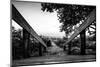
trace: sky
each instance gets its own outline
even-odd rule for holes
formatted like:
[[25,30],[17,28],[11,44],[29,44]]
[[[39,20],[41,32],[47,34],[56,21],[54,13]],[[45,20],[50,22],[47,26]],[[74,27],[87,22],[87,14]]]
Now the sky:
[[[27,2],[13,2],[14,5],[17,9],[22,15],[30,25],[37,33],[39,35],[49,36],[56,37],[61,37],[61,38],[66,35],[65,34],[64,32],[60,32],[60,30],[61,22],[60,24],[58,20],[57,13],[55,12],[51,13],[47,12],[43,12],[41,9],[41,3]],[[16,22],[12,20],[12,25],[17,29],[21,28],[18,24],[14,23]]]

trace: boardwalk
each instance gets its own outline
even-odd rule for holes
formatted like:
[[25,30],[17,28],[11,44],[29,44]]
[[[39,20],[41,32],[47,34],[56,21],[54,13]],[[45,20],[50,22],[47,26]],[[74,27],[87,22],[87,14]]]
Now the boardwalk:
[[[87,17],[84,18],[86,18],[78,28],[74,30],[74,34],[72,34],[72,36],[63,44],[59,44],[62,46],[60,46],[54,42],[51,38],[50,41],[50,46],[46,46],[48,45],[45,41],[45,39],[43,40],[34,30],[25,19],[24,16],[23,17],[20,13],[12,3],[12,19],[23,28],[23,36],[22,41],[24,42],[20,43],[24,46],[22,46],[23,48],[22,53],[23,53],[21,60],[12,60],[12,65],[15,66],[19,66],[32,65],[47,64],[60,63],[64,63],[79,62],[83,62],[96,61],[96,55],[87,55],[86,56],[85,51],[86,53],[85,48],[86,50],[85,31],[86,33],[85,29],[89,27],[96,19],[96,12],[95,8]],[[81,45],[79,45],[75,47],[80,47],[79,51],[81,51],[79,56],[78,54],[76,55],[71,55],[69,54],[70,52],[71,54],[71,50],[70,50],[73,45],[68,44],[78,35],[80,34],[80,41],[81,39],[81,44],[79,43],[77,43]],[[39,54],[35,54],[39,56],[38,57],[34,57],[30,55],[33,53],[34,53],[34,56],[36,51]],[[34,43],[31,43],[30,36],[30,34],[33,38]],[[28,50],[30,49],[30,42],[31,44],[32,50]],[[15,53],[16,52],[17,54],[17,50],[19,50],[20,53],[20,50],[18,49],[16,49]],[[95,45],[94,48],[91,48],[92,50],[94,49],[95,52]],[[37,40],[36,43],[34,39],[35,39]],[[66,50],[66,48],[68,48],[68,50],[68,51]],[[69,46],[67,47],[66,46],[67,44]],[[22,59],[23,58],[28,58],[26,59]],[[14,56],[16,57],[15,55],[17,55],[16,53]],[[46,41],[49,42],[47,39]],[[18,53],[19,56],[18,57],[21,55],[19,54]],[[37,43],[38,40],[39,43]],[[14,48],[13,52],[15,50]],[[58,41],[60,42],[59,39]],[[12,47],[15,48],[17,47]],[[34,49],[37,48],[36,50]],[[82,33],[81,35],[80,33],[81,33]],[[75,42],[74,44],[76,44]],[[14,43],[13,45],[15,45]]]
[[44,64],[48,64],[61,63],[68,63],[77,62],[81,62],[82,61],[83,62],[96,61],[96,56],[94,55],[67,55],[63,50],[63,49],[58,46],[51,40],[52,44],[51,45],[53,46],[49,47],[48,52],[51,53],[46,56],[37,57],[33,57],[26,59],[18,60],[14,60],[13,63],[14,66],[18,66],[31,65],[35,65]]
[[38,57],[33,57],[28,59],[20,60],[15,60],[13,63],[13,65],[18,66],[31,65],[45,64],[49,64],[58,63],[66,63],[79,62],[83,61],[84,62],[96,61],[96,56],[94,55],[87,55],[81,56],[77,55],[73,55],[59,56],[55,55],[57,56],[52,55],[54,56],[50,56]]

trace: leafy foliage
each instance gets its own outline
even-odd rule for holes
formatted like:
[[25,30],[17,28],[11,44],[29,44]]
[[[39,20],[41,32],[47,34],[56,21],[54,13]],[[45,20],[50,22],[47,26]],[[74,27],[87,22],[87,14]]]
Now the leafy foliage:
[[60,22],[61,24],[62,22],[61,28],[60,26],[61,30],[61,31],[65,31],[66,35],[72,32],[73,30],[73,26],[74,26],[79,23],[81,22],[79,21],[85,20],[87,16],[92,10],[96,8],[95,6],[91,6],[81,5],[77,5],[71,4],[73,5],[69,4],[63,4],[49,3],[42,3],[41,6],[42,6],[41,10],[46,11],[51,13],[52,12],[56,11],[57,13],[58,19]]
[[23,40],[21,34],[21,30],[19,29],[20,30],[15,30],[14,26],[13,28],[12,26],[12,58],[14,59],[18,59],[23,58]]
[[[22,31],[24,30],[20,29],[16,30],[13,26],[12,28],[12,57],[14,60],[17,59],[24,59],[25,57],[24,58],[25,53],[24,55],[25,51],[25,47],[23,39],[23,38],[22,34],[23,36]],[[29,43],[27,47],[28,57],[31,57],[40,56],[39,53],[39,49],[40,49],[43,51],[43,54],[47,52],[46,51],[45,47],[42,46],[40,42],[38,41],[37,41],[31,34]],[[40,36],[47,45],[48,47],[51,46],[51,43],[48,38],[44,38],[41,36]],[[40,47],[40,46],[41,45],[41,48],[38,47]]]

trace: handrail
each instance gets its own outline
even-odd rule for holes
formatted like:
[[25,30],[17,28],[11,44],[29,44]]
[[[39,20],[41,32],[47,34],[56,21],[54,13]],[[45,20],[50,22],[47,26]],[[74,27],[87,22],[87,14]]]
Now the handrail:
[[22,27],[25,29],[34,37],[44,46],[47,47],[45,43],[44,42],[34,30],[27,22],[17,9],[16,9],[14,5],[12,3],[12,18],[15,22],[16,20],[16,24],[17,23]]
[[67,41],[62,45],[66,45],[73,39],[83,30],[89,26],[96,18],[96,10],[94,9],[87,17],[87,19],[75,30],[74,31],[74,32],[70,38],[69,37],[68,41]]

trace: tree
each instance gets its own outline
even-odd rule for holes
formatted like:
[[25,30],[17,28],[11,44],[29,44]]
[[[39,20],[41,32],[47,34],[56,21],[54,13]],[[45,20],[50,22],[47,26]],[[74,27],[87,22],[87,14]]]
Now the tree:
[[22,30],[20,29],[16,30],[13,26],[12,28],[12,59],[22,59],[23,57],[23,39],[21,35]]
[[[76,29],[74,28],[78,25],[76,24],[80,24],[80,20],[83,24],[83,22],[91,11],[94,9],[96,9],[96,7],[94,6],[78,5],[71,4],[65,5],[67,4],[62,4],[48,3],[42,3],[41,6],[42,6],[41,10],[44,11],[50,12],[51,13],[55,11],[57,12],[58,19],[60,23],[62,23],[61,27],[60,25],[60,30],[61,32],[64,31],[66,35],[67,38],[69,34],[72,33],[73,29]],[[81,54],[85,54],[85,31],[87,30],[83,30],[80,34],[81,42],[82,46],[81,50]],[[92,27],[93,25],[95,28],[96,25],[94,20],[94,23],[92,23]],[[86,29],[89,30],[89,29],[90,28]]]

